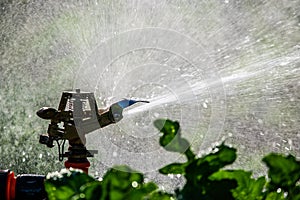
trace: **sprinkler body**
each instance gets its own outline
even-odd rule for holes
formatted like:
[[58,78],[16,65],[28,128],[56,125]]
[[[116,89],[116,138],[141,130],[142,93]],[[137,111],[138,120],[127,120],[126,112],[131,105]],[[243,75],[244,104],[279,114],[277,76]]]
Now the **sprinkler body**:
[[[86,149],[86,135],[91,132],[96,130],[118,122],[123,118],[122,111],[126,108],[138,102],[148,103],[148,101],[139,101],[124,99],[111,105],[108,109],[104,110],[102,109],[98,109],[94,94],[89,92],[82,92],[78,89],[75,91],[67,91],[62,93],[62,96],[57,110],[53,108],[44,107],[37,111],[37,115],[41,118],[51,121],[48,127],[47,134],[41,135],[39,142],[50,148],[54,147],[54,142],[56,142],[58,146],[59,156],[59,160],[62,161],[64,157],[66,157],[65,166],[67,168],[76,168],[81,169],[87,173],[90,164],[87,158],[94,156],[92,155],[98,152],[92,151]],[[68,151],[64,153],[64,144],[66,140],[68,140],[69,146]]]

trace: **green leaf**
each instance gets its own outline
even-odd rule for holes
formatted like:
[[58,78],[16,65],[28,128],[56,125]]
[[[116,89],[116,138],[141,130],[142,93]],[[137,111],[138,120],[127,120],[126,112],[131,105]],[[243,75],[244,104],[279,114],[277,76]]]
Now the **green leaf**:
[[168,144],[174,138],[178,131],[180,127],[179,123],[176,121],[172,121],[168,119],[158,119],[154,121],[154,125],[158,130],[164,134],[166,135],[164,136],[166,144]]
[[173,163],[171,164],[170,164],[158,170],[162,174],[183,174],[185,173],[185,169],[188,164],[189,163]]
[[221,199],[233,199],[232,195],[230,190],[237,186],[236,180],[225,179],[215,180],[210,180],[209,177],[223,167],[229,164],[233,163],[236,158],[236,149],[227,146],[223,144],[215,148],[213,153],[211,153],[201,158],[195,159],[181,165],[178,164],[173,166],[166,167],[163,172],[167,172],[172,170],[182,172],[180,167],[185,168],[184,176],[185,176],[187,182],[183,189],[177,192],[177,196],[180,196],[184,199],[218,199],[222,197]]
[[[205,199],[220,199],[233,200],[235,199],[231,191],[232,190],[237,187],[237,183],[236,180],[225,179],[221,179],[223,180],[213,181],[209,182],[206,186],[204,190],[204,194]],[[191,199],[190,197],[189,199]]]
[[72,169],[68,170],[66,169],[62,169],[61,172],[57,172],[51,173],[48,174],[45,183],[45,189],[48,195],[48,199],[51,200],[65,200],[70,199],[77,196],[81,194],[80,188],[86,184],[96,182],[96,180],[89,176],[85,173],[80,170]]
[[144,199],[151,200],[172,200],[174,199],[172,195],[170,194],[165,193],[160,191],[155,192],[151,193],[152,194],[148,197]]
[[232,189],[232,193],[235,198],[235,199],[244,200],[254,200],[263,199],[263,189],[266,182],[264,177],[261,177],[257,179],[252,179],[251,177],[252,173],[250,172],[245,171],[241,170],[222,170],[224,171],[219,171],[213,174],[208,178],[211,180],[224,180],[222,179],[236,180],[238,185],[235,189]]
[[211,200],[218,199],[224,199],[229,200],[234,199],[230,190],[238,186],[235,180],[223,179],[219,181],[212,181],[208,180],[204,182],[201,184],[194,184],[188,181],[181,191],[176,192],[178,199],[188,200],[199,199],[213,199]]
[[193,161],[194,160],[195,160],[196,155],[192,152],[190,146],[184,153],[186,156],[189,162]]
[[91,182],[84,185],[80,187],[81,194],[85,194],[85,199],[92,200],[99,200],[101,196],[102,192],[101,182],[97,181],[93,182]]
[[203,160],[208,162],[212,164],[210,165],[218,165],[220,168],[225,166],[234,162],[236,158],[236,149],[225,145],[223,142],[222,144],[216,147],[215,147],[214,151],[217,151],[214,153],[212,153],[204,157]]
[[223,144],[219,145],[221,146],[218,146],[214,149],[215,153],[211,153],[190,163],[186,168],[186,178],[189,179],[197,179],[199,182],[203,177],[205,178],[209,177],[211,174],[217,171],[227,165],[231,164],[235,161],[236,157],[236,149],[227,146]]
[[265,199],[266,200],[284,200],[285,198],[283,192],[278,193],[276,192],[271,192],[269,193],[268,193]]
[[157,185],[151,182],[147,183],[144,183],[144,179],[142,174],[137,172],[126,166],[117,166],[110,170],[104,175],[102,183],[102,193],[101,200],[105,200],[110,199],[108,200],[141,199],[153,200],[156,199],[166,199],[171,195],[165,193],[161,193],[157,191]]
[[124,199],[140,199],[147,198],[151,195],[150,194],[157,190],[157,185],[151,182],[145,184],[143,184],[134,190],[132,190],[127,194],[124,197]]
[[300,185],[299,185],[294,188],[293,189],[291,192],[290,194],[289,192],[289,197],[291,197],[291,199],[296,200],[300,200]]
[[159,140],[160,145],[162,146],[168,151],[183,153],[188,149],[190,145],[188,141],[186,139],[182,138],[181,139],[180,127],[179,123],[177,121],[173,121],[164,119],[159,119],[154,122],[154,125],[159,131],[163,133]]
[[[137,172],[126,166],[117,166],[111,169],[104,175],[102,183],[102,194],[101,199],[106,200],[106,199],[115,200],[130,199],[130,196],[135,196],[135,198],[137,198],[146,195],[143,193],[147,193],[155,188],[153,185],[147,185],[143,187],[143,183],[144,179],[142,174]],[[135,194],[133,193],[136,192]]]
[[269,169],[268,174],[271,180],[270,185],[270,189],[272,190],[276,190],[277,188],[281,188],[287,191],[293,187],[294,187],[296,183],[300,178],[300,162],[296,160],[294,156],[290,155],[289,155],[285,157],[284,156],[273,153],[271,153],[263,158],[263,162],[265,162]]

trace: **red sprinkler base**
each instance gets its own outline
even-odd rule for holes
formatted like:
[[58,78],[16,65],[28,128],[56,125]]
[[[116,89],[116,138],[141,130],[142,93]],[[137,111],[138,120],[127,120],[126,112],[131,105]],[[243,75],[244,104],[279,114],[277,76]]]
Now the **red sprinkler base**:
[[70,168],[79,169],[83,170],[86,174],[88,174],[88,170],[90,166],[90,162],[89,161],[81,163],[77,163],[71,162],[67,160],[64,164],[66,168]]

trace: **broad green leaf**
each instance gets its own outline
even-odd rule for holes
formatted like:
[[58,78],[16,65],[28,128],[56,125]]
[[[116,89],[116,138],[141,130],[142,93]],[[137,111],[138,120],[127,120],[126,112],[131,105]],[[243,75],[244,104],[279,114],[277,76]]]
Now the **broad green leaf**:
[[293,193],[289,193],[289,197],[291,197],[291,199],[296,200],[300,200],[300,185],[296,186],[291,192]]
[[158,187],[155,183],[151,182],[147,182],[149,183],[145,183],[138,188],[139,191],[145,193],[143,194],[148,194],[158,189]]
[[215,153],[211,153],[190,163],[186,168],[186,178],[191,180],[194,179],[194,181],[199,181],[203,177],[207,178],[208,177],[213,173],[217,171],[227,165],[231,164],[235,161],[236,157],[236,149],[227,146],[223,144],[220,144],[222,145],[216,147],[215,151],[217,151]]
[[232,189],[232,193],[235,198],[235,199],[242,200],[256,200],[263,199],[263,190],[265,183],[266,182],[264,177],[261,177],[257,179],[252,179],[251,177],[252,173],[250,172],[245,171],[241,170],[222,170],[224,171],[219,171],[213,174],[208,178],[211,180],[224,180],[222,179],[236,180],[238,185],[235,189]]
[[181,137],[180,128],[180,126],[178,122],[164,119],[159,119],[154,122],[154,126],[161,132],[163,133],[159,140],[160,145],[162,146],[168,151],[183,153],[188,149],[190,145],[188,141],[185,139]]
[[170,164],[160,169],[159,170],[160,173],[165,174],[183,174],[185,173],[185,169],[188,163],[174,163]]
[[215,200],[224,199],[228,200],[230,199],[234,199],[230,190],[236,188],[237,184],[235,180],[223,179],[224,180],[217,181],[213,181],[207,180],[201,184],[194,184],[188,181],[182,190],[177,192],[177,197],[179,197],[179,199],[185,200],[208,199]]
[[67,185],[58,187],[54,184],[45,182],[45,189],[47,193],[48,197],[49,200],[66,200],[71,199],[74,195],[79,194],[76,191]]
[[126,166],[118,166],[111,169],[104,175],[102,183],[102,194],[101,199],[106,200],[106,199],[115,200],[132,199],[132,195],[135,198],[140,198],[140,197],[145,195],[150,191],[156,189],[154,185],[153,184],[149,184],[143,187],[143,183],[144,179],[142,174],[137,172]]
[[164,146],[164,149],[168,151],[181,153],[185,153],[187,149],[188,149],[190,144],[189,143],[186,139],[182,138],[181,138],[178,136],[176,136],[168,145]]
[[[217,180],[209,180],[209,176],[216,172],[226,165],[233,163],[236,158],[236,149],[227,146],[223,144],[215,148],[213,153],[211,153],[203,157],[189,161],[181,165],[185,166],[185,173],[184,175],[187,180],[186,184],[182,190],[178,192],[178,196],[182,196],[184,200],[185,199],[217,199],[221,197],[229,199],[233,198],[230,190],[237,186],[236,180],[225,179]],[[167,167],[166,171],[167,173]]]
[[293,189],[292,194],[290,194],[288,195],[292,198],[290,199],[296,200],[300,200],[300,185],[299,185],[294,188]]
[[164,145],[163,146],[167,145],[167,144],[171,142],[178,132],[180,128],[180,126],[178,122],[176,121],[172,121],[168,119],[158,119],[154,121],[154,125],[158,130],[164,134],[163,138],[165,139],[162,141]]
[[101,196],[102,192],[101,182],[97,181],[93,182],[91,182],[84,185],[80,187],[81,194],[85,194],[85,199],[92,200],[99,200]]
[[152,194],[148,197],[143,199],[148,200],[174,200],[173,196],[170,194],[169,194],[162,192],[159,191],[151,193]]
[[296,160],[294,156],[290,155],[286,156],[287,157],[278,154],[272,153],[263,158],[263,162],[265,162],[269,169],[268,174],[271,180],[270,186],[275,190],[277,189],[275,188],[281,188],[287,191],[292,187],[295,186],[296,182],[300,179],[300,162]]
[[212,164],[210,165],[219,165],[219,163],[221,167],[223,167],[234,162],[236,158],[236,149],[230,147],[225,145],[223,142],[222,144],[216,147],[215,147],[214,151],[217,151],[214,153],[212,153],[204,157],[203,160],[208,162]]
[[232,190],[237,187],[237,183],[236,180],[224,179],[216,181],[210,181],[206,186],[204,189],[205,196],[204,194],[205,199],[209,199],[218,200],[220,199],[233,200],[235,199],[231,191]]
[[278,193],[276,192],[272,192],[268,193],[265,199],[266,200],[284,200],[285,199],[284,196],[283,192]]
[[142,174],[137,172],[126,166],[118,166],[113,169],[111,169],[104,175],[102,183],[102,193],[101,200],[120,200],[150,199],[155,199],[155,197],[161,197],[161,199],[166,199],[168,196],[168,194],[159,193],[157,190],[157,185],[151,182],[147,183],[144,183],[144,179]]
[[62,169],[61,172],[57,172],[51,173],[48,174],[45,183],[45,189],[48,195],[49,200],[57,200],[55,199],[62,200],[66,200],[76,196],[82,193],[79,189],[86,184],[96,182],[96,180],[89,176],[85,173],[80,170],[72,169],[68,170],[66,169]]
[[195,160],[196,155],[192,152],[190,146],[184,153],[186,156],[189,162]]
[[150,196],[150,194],[157,190],[158,187],[154,183],[150,182],[149,183],[143,184],[138,187],[134,190],[132,190],[127,194],[124,197],[124,199],[142,199]]

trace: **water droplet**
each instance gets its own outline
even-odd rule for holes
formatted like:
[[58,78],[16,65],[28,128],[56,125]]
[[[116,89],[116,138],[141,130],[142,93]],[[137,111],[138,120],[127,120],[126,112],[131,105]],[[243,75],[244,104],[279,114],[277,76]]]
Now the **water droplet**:
[[282,123],[282,126],[284,127],[288,126],[284,123]]
[[277,193],[281,193],[282,189],[281,191],[281,188],[278,188],[277,191]]
[[288,151],[291,150],[287,147],[284,148]]
[[134,188],[138,187],[138,183],[135,181],[132,182],[132,187],[134,187]]
[[275,145],[280,147],[281,145],[278,143],[275,144]]
[[258,133],[262,136],[265,134],[262,132]]
[[174,178],[174,174],[168,174],[168,178],[169,176],[172,180]]

